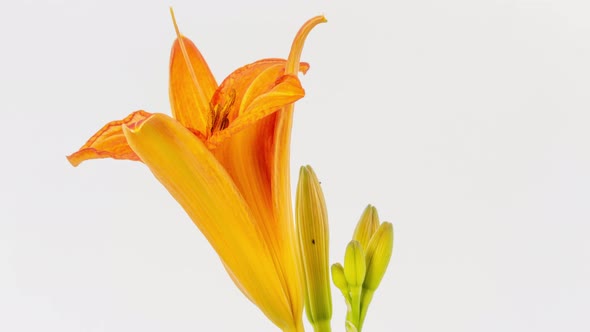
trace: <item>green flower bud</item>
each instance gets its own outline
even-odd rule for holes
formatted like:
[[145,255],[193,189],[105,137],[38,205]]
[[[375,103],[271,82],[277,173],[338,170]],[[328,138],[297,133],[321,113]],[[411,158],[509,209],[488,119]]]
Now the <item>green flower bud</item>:
[[343,266],[339,263],[336,263],[331,266],[332,278],[334,285],[343,292],[348,292],[348,285],[344,274],[344,270]]
[[332,314],[331,292],[329,272],[329,239],[328,220],[324,197],[318,180],[311,166],[305,166],[300,169],[299,183],[297,189],[295,214],[296,224],[296,230],[299,242],[299,247],[303,277],[306,314],[315,331],[331,331],[330,322]]
[[366,263],[364,251],[362,247],[358,241],[353,240],[349,242],[349,243],[346,249],[344,261],[344,271],[347,282],[350,288],[358,287],[363,285],[364,280],[366,271]]
[[378,228],[380,223],[378,214],[376,209],[373,205],[368,205],[365,209],[355,229],[353,236],[353,240],[358,241],[365,250],[368,246],[370,240],[372,236]]
[[345,254],[344,265],[336,264],[332,265],[332,277],[334,284],[342,291],[347,307],[347,313],[345,323],[346,332],[361,332],[368,308],[373,296],[383,277],[390,260],[393,248],[393,225],[387,222],[380,223],[376,208],[368,204],[355,228],[352,241],[348,243]]
[[357,327],[361,330],[371,301],[374,293],[383,278],[391,257],[393,248],[393,227],[391,223],[387,222],[383,222],[370,240],[366,255],[367,273],[363,285],[361,300],[360,318]]
[[393,228],[392,224],[388,222],[383,222],[371,239],[366,252],[366,276],[364,282],[363,287],[370,290],[375,291],[379,285],[385,273],[391,257],[393,248]]

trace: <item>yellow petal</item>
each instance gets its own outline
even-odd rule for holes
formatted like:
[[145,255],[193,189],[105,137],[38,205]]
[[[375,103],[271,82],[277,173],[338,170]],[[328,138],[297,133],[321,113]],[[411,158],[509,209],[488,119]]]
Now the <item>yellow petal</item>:
[[169,93],[172,112],[173,116],[186,127],[194,131],[205,134],[207,120],[210,110],[209,102],[217,88],[217,83],[201,53],[191,40],[181,35],[176,24],[173,14],[171,10],[175,27],[178,37],[173,44],[170,57],[170,80]]
[[96,133],[76,152],[66,157],[74,167],[86,160],[93,159],[105,158],[122,159],[138,161],[141,159],[137,156],[129,146],[123,133],[122,126],[143,120],[151,115],[150,113],[140,110],[131,114],[124,119],[110,122],[104,126]]
[[155,114],[132,128],[124,127],[124,132],[131,147],[150,169],[154,175],[180,204],[205,236],[216,251],[242,291],[279,327],[286,328],[294,324],[289,301],[284,291],[266,241],[258,228],[248,207],[228,174],[202,142],[178,122],[164,114]]

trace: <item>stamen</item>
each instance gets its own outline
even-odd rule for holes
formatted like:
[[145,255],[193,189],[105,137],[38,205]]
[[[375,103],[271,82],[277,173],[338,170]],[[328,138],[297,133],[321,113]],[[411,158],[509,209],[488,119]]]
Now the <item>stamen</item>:
[[225,104],[223,109],[222,116],[223,119],[227,119],[231,110],[231,108],[235,102],[236,97],[236,93],[235,89],[231,89],[228,93],[228,100]]
[[213,130],[213,129],[215,122],[216,113],[216,108],[210,101],[209,106],[209,118],[207,123],[206,134],[210,136]]
[[226,100],[222,104],[218,104],[214,106],[211,103],[210,108],[210,124],[208,128],[208,133],[210,137],[214,132],[223,130],[228,127],[230,122],[228,117],[232,107],[235,102],[236,96],[236,91],[232,88],[228,93]]

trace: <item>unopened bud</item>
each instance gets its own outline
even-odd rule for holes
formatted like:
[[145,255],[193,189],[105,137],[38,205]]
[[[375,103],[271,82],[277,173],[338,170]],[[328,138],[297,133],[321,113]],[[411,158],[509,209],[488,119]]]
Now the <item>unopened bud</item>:
[[344,261],[344,271],[347,282],[350,288],[358,287],[362,285],[365,277],[366,269],[366,263],[364,251],[362,247],[358,241],[353,240],[349,242],[349,243],[346,249]]
[[392,224],[388,222],[383,222],[370,240],[366,253],[366,267],[367,271],[363,286],[365,288],[375,291],[379,285],[384,275],[390,260],[392,254],[393,244],[393,228]]
[[378,213],[376,208],[372,205],[368,205],[365,209],[358,222],[353,235],[353,240],[357,240],[366,251],[370,240],[372,236],[378,228],[380,223]]
[[343,292],[348,292],[348,285],[344,274],[344,270],[343,266],[339,263],[336,263],[331,266],[331,270],[332,278],[334,285]]
[[296,219],[296,229],[298,237],[300,254],[303,271],[303,276],[305,295],[305,303],[306,315],[316,331],[330,331],[330,322],[332,314],[332,309],[329,270],[329,239],[328,220],[324,197],[318,180],[313,170],[309,165],[300,168],[300,175],[297,190],[295,215]]
[[366,255],[367,273],[363,285],[359,324],[356,326],[361,330],[365,319],[369,305],[375,291],[379,285],[384,275],[389,263],[392,254],[393,244],[393,227],[391,223],[387,222],[383,222],[370,240]]

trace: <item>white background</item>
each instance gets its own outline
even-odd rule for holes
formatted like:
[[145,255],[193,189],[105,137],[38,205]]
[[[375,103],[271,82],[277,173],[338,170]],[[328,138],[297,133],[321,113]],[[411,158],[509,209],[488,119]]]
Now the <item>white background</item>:
[[[169,51],[174,35],[167,6],[174,5],[181,30],[197,43],[219,81],[237,67],[264,57],[286,57],[294,34],[305,20],[323,12],[330,22],[312,31],[302,56],[312,67],[302,80],[308,95],[296,105],[292,152],[293,183],[300,164],[312,164],[322,181],[330,213],[332,261],[340,261],[359,215],[368,202],[378,206],[381,217],[394,223],[396,240],[392,262],[367,318],[365,331],[590,331],[590,286],[590,54],[590,6],[587,1],[475,1],[471,0],[321,1],[20,1],[3,1],[0,7],[0,116],[0,331],[273,331],[277,329],[235,289],[209,245],[181,209],[141,163],[107,160],[91,161],[73,169],[64,157],[77,149],[102,125],[138,109],[169,113],[167,85]],[[334,331],[343,331],[344,303],[334,288]]]

